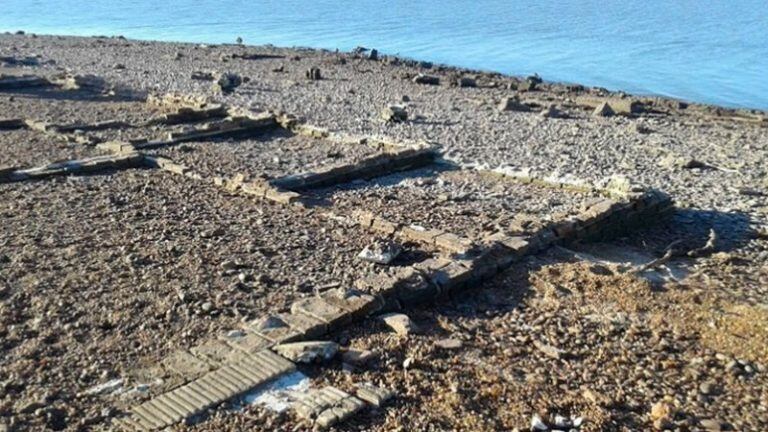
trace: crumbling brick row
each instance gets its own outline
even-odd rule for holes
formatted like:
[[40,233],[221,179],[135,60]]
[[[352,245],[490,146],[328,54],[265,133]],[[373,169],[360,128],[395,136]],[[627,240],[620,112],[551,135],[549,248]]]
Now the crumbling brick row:
[[162,125],[174,125],[184,123],[188,123],[215,118],[222,118],[228,115],[227,109],[224,105],[218,104],[214,104],[202,107],[179,107],[176,112],[164,114],[149,120],[145,123],[145,126],[164,124]]
[[7,118],[3,119],[0,119],[0,130],[9,130],[25,128],[26,124],[25,120],[20,118]]
[[377,216],[371,212],[365,211],[355,211],[353,215],[354,221],[363,228],[371,230],[387,236],[397,235],[407,240],[435,246],[446,251],[459,254],[466,253],[471,250],[476,246],[471,240],[454,234],[436,230],[432,230],[413,225],[404,227]]
[[321,294],[322,299],[327,302],[344,310],[351,320],[357,320],[368,316],[378,311],[383,306],[378,298],[369,294],[354,289],[336,288],[325,292]]
[[73,160],[55,163],[39,167],[9,171],[11,170],[7,168],[4,175],[0,175],[0,182],[8,182],[21,181],[31,179],[38,179],[58,175],[64,175],[80,173],[90,173],[107,170],[115,169],[134,168],[142,166],[143,162],[143,157],[138,154],[134,153],[132,154],[122,155],[100,156],[78,160]]
[[433,161],[435,154],[432,149],[419,149],[412,151],[397,153],[379,153],[355,163],[329,167],[316,172],[304,173],[284,177],[271,181],[274,186],[295,191],[329,186],[350,181],[355,179],[376,177],[388,173],[408,169],[427,164]]
[[333,331],[352,321],[352,316],[343,309],[330,303],[319,297],[308,297],[296,301],[292,304],[290,309],[292,314],[302,314],[319,320],[325,323],[328,327],[328,331]]
[[52,83],[46,78],[34,75],[25,75],[19,76],[0,74],[0,90],[9,90],[35,87],[48,86]]
[[200,141],[237,136],[241,136],[260,132],[276,126],[275,118],[269,114],[259,118],[248,118],[228,119],[221,122],[209,124],[202,128],[189,131],[171,134],[168,139],[147,141],[135,144],[136,148],[140,150],[154,149],[187,142],[196,141]]
[[292,131],[300,135],[302,135],[320,139],[329,137],[330,133],[328,129],[310,125],[304,124],[294,124]]
[[311,425],[320,430],[326,429],[340,422],[344,421],[365,407],[365,403],[361,400],[342,391],[334,387],[329,386],[319,390],[314,390],[299,396],[293,407],[298,416],[308,421]]
[[158,108],[177,111],[180,108],[202,108],[209,104],[204,96],[200,95],[173,93],[160,94],[149,94],[145,102],[149,105]]

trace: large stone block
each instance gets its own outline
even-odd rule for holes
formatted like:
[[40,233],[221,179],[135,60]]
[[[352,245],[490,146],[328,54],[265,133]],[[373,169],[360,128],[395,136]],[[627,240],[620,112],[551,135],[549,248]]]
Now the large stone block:
[[326,323],[331,331],[351,321],[352,316],[346,311],[341,308],[330,303],[319,297],[309,297],[294,302],[291,306],[291,314],[303,314],[320,320]]
[[452,233],[442,233],[434,237],[434,244],[440,248],[449,251],[449,252],[461,254],[466,253],[475,247],[474,243],[470,239],[462,237]]
[[354,289],[338,288],[324,292],[321,296],[325,301],[344,310],[355,320],[365,317],[376,311],[380,305],[374,296]]
[[411,225],[400,228],[399,234],[406,239],[426,244],[434,244],[436,237],[446,233],[441,231],[429,229],[415,225]]

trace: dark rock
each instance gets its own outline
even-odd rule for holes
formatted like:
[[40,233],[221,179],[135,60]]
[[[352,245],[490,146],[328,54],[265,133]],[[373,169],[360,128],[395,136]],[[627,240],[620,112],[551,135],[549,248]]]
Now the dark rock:
[[403,122],[408,120],[408,114],[404,107],[399,106],[395,105],[390,105],[382,111],[381,116],[385,121],[390,122]]
[[558,109],[555,105],[551,104],[545,108],[541,111],[541,115],[546,118],[568,118],[568,114],[565,112]]
[[313,68],[308,69],[305,73],[306,78],[310,80],[321,80],[322,78],[320,69],[315,67],[311,67]]
[[191,79],[195,80],[208,81],[212,81],[215,79],[214,74],[210,72],[196,71],[191,74]]
[[67,416],[65,411],[61,409],[57,408],[52,408],[46,411],[45,418],[45,422],[48,429],[55,431],[59,431],[63,430],[67,428]]
[[216,81],[214,85],[214,90],[219,91],[223,93],[230,93],[234,91],[236,87],[240,86],[244,82],[241,76],[234,73],[228,72],[220,75]]
[[433,85],[439,85],[440,81],[439,77],[429,75],[421,74],[420,74],[413,78],[413,82],[418,84]]

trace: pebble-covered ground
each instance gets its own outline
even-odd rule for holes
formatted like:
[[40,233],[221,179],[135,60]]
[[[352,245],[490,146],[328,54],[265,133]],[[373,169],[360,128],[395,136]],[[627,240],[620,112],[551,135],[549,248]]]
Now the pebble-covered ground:
[[308,214],[300,215],[279,205],[226,194],[213,187],[178,176],[147,170],[131,170],[119,173],[0,185],[1,220],[0,236],[0,368],[2,372],[0,419],[10,413],[23,428],[56,428],[63,423],[72,429],[102,421],[101,400],[77,395],[102,382],[125,375],[139,364],[151,364],[175,349],[193,347],[196,342],[238,327],[241,321],[286,310],[294,300],[324,287],[351,286],[355,280],[372,272],[388,271],[424,258],[425,254],[406,254],[390,268],[376,267],[355,257],[373,238],[356,228]]
[[[341,344],[378,351],[379,360],[350,374],[338,363],[308,371],[317,385],[329,381],[349,390],[353,382],[370,380],[398,391],[392,406],[363,414],[338,430],[528,430],[534,414],[551,424],[556,414],[584,417],[583,430],[768,430],[766,296],[768,261],[765,221],[768,214],[768,127],[718,117],[724,110],[655,99],[651,112],[633,117],[596,117],[572,103],[580,93],[563,85],[544,84],[539,91],[519,92],[508,88],[516,78],[337,53],[264,47],[155,43],[109,38],[1,35],[0,57],[38,56],[39,65],[17,68],[16,72],[50,74],[67,70],[96,75],[137,92],[189,92],[256,109],[277,109],[302,116],[311,124],[353,134],[374,134],[441,145],[450,159],[473,164],[528,166],[594,180],[617,173],[671,193],[679,206],[673,217],[654,228],[617,241],[610,245],[642,250],[652,260],[673,245],[672,263],[688,269],[686,279],[653,285],[630,275],[624,265],[586,262],[586,252],[561,250],[520,264],[470,295],[407,313],[422,327],[422,333],[400,338],[381,326],[368,323],[333,336]],[[90,192],[113,223],[76,216],[91,213],[69,195],[33,192],[41,183],[3,187],[3,218],[0,308],[3,354],[0,358],[0,430],[103,429],[109,401],[74,398],[76,390],[105,381],[120,371],[101,363],[104,353],[88,351],[88,346],[116,344],[105,353],[123,361],[161,354],[164,344],[181,344],[240,319],[236,299],[253,297],[229,286],[240,274],[220,275],[229,250],[259,258],[262,247],[272,254],[276,230],[305,233],[289,243],[289,252],[312,257],[325,250],[337,259],[317,261],[317,282],[336,271],[343,275],[362,242],[332,222],[304,217],[299,225],[272,213],[264,203],[229,211],[242,198],[215,196],[216,206],[203,206],[199,199],[212,195],[137,171],[119,176],[142,178],[120,193]],[[290,414],[278,416],[255,407],[235,413],[225,408],[210,412],[210,420],[195,426],[176,426],[177,430],[304,430]],[[288,269],[255,260],[251,271],[301,287],[302,274],[289,255],[279,259]],[[533,112],[500,111],[498,101],[513,95],[542,107],[553,103],[570,118],[552,118]],[[214,91],[211,81],[192,79],[193,72],[234,72],[249,80],[227,96]],[[115,180],[116,176],[50,181],[73,191]],[[186,234],[180,238],[196,259],[179,261],[168,246],[178,225]],[[0,118],[17,117],[19,94],[0,93]],[[407,122],[385,123],[380,111],[394,102],[406,108]],[[179,271],[178,282],[157,284],[141,275]],[[416,84],[410,79],[420,72],[440,77],[440,86]],[[478,87],[448,86],[453,76],[475,76]],[[65,243],[70,233],[93,233],[82,248]],[[346,235],[341,242],[310,243],[322,225],[326,230],[321,237]],[[323,80],[308,80],[304,74],[311,66],[320,68]],[[197,285],[198,273],[212,268],[209,283]],[[130,341],[120,331],[133,325],[140,336]],[[244,59],[232,55],[259,53],[279,57]],[[686,256],[704,246],[714,230],[714,247]],[[189,302],[178,297],[178,287],[189,287]],[[158,198],[175,193],[181,206]],[[207,300],[216,319],[201,310]],[[135,195],[140,206],[120,198]],[[172,338],[154,338],[160,328]],[[208,237],[224,226],[224,237]],[[117,286],[126,296],[109,295]],[[257,243],[251,253],[244,238]]]
[[75,143],[68,142],[58,137],[26,129],[19,129],[15,130],[0,131],[0,167],[10,166],[20,168],[30,168],[45,165],[53,162],[93,156],[102,153],[94,148],[85,146]]

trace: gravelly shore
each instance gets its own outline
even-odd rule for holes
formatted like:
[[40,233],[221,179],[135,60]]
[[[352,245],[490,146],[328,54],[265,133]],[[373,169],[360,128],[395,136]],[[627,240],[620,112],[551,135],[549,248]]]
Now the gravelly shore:
[[[0,57],[37,56],[39,65],[7,68],[12,73],[52,74],[64,71],[98,75],[110,83],[137,92],[177,92],[202,94],[221,102],[300,115],[309,123],[353,135],[376,135],[440,145],[449,159],[474,165],[532,167],[593,180],[617,173],[672,194],[678,207],[669,221],[609,244],[558,249],[520,263],[470,295],[409,313],[422,328],[420,335],[396,336],[382,326],[360,325],[333,336],[341,345],[377,351],[378,360],[353,371],[340,363],[304,369],[316,386],[331,382],[343,389],[368,380],[398,391],[391,407],[365,412],[336,430],[528,430],[533,414],[550,421],[557,415],[584,416],[583,430],[768,430],[768,327],[768,244],[765,226],[768,215],[768,127],[763,123],[736,120],[759,115],[654,98],[645,99],[650,109],[634,116],[597,117],[573,102],[581,93],[604,94],[602,90],[544,83],[535,92],[509,90],[521,79],[385,58],[373,61],[360,55],[301,49],[143,42],[114,38],[89,38],[0,34]],[[354,258],[372,237],[336,221],[238,197],[162,174],[136,171],[0,186],[0,410],[0,430],[103,430],[115,413],[107,399],[76,396],[79,391],[121,374],[127,365],[159,358],[168,351],[237,325],[245,316],[287,306],[290,300],[326,283],[350,283],[363,272],[381,271]],[[263,141],[266,154],[255,154],[247,142],[190,143],[159,151],[201,166],[210,175],[248,167],[277,176],[303,168],[362,156],[292,138],[296,152],[273,153],[274,139]],[[25,117],[62,123],[113,119],[140,122],[154,114],[138,102],[101,102],[35,97],[22,93],[0,93],[0,118]],[[33,164],[92,154],[90,149],[21,131],[0,131],[0,165]],[[226,407],[211,411],[207,421],[177,430],[304,430],[291,414],[277,415],[255,406],[234,413]],[[661,256],[672,243],[678,252],[671,262],[686,278],[655,285],[629,274],[626,256],[605,252],[619,248],[648,260]],[[229,95],[213,91],[211,82],[192,78],[193,72],[234,72],[249,79]],[[497,102],[512,95],[539,107],[555,105],[569,118],[552,118],[533,112],[499,111]],[[379,114],[389,104],[402,104],[410,118],[402,123],[384,123]],[[369,183],[340,192],[352,208],[365,205]],[[419,85],[410,79],[421,72],[438,76],[442,85]],[[478,87],[449,86],[459,76],[473,76]],[[706,253],[694,253],[715,231],[716,242]],[[321,68],[322,80],[308,80],[304,73],[311,67]],[[459,348],[440,349],[444,337],[461,341]],[[369,203],[397,212],[379,197]],[[483,209],[506,208],[492,198]],[[531,203],[551,209],[554,204],[532,198]],[[476,235],[478,226],[458,225]],[[241,259],[249,268],[232,270]]]

